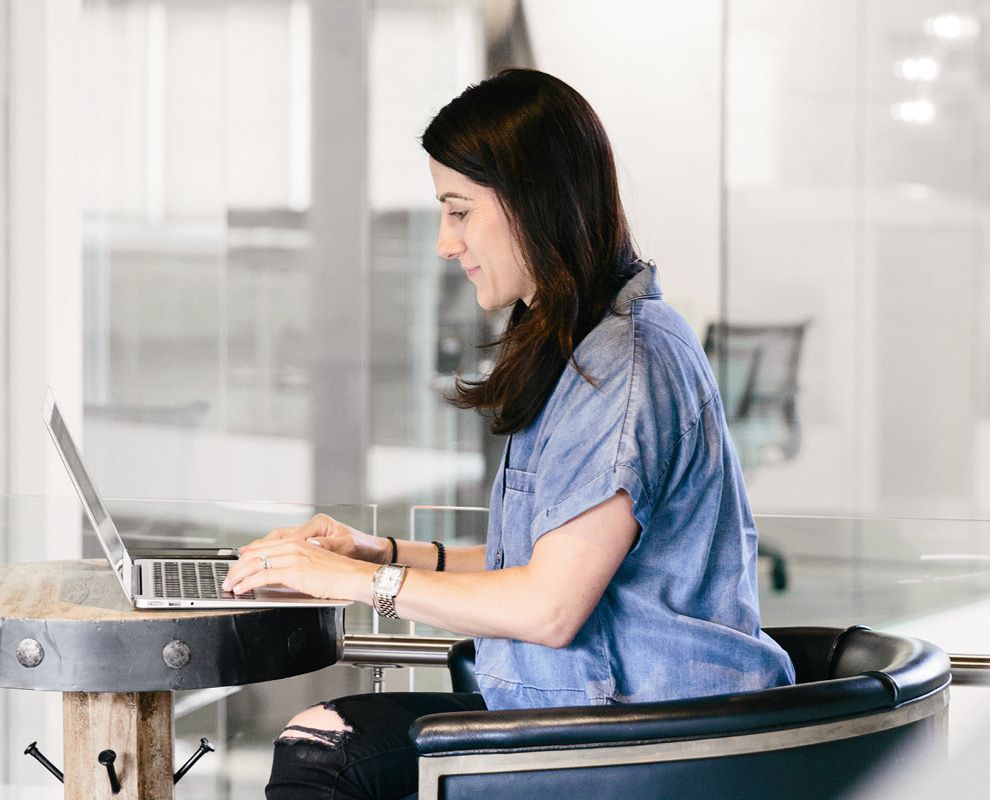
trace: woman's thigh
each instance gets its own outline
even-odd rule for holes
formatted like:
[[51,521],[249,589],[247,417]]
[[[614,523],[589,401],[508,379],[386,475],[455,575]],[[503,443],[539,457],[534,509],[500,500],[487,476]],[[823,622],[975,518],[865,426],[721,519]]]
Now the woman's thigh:
[[288,727],[276,741],[271,780],[266,790],[269,800],[316,798],[339,800],[387,800],[406,797],[417,790],[417,768],[415,750],[409,734],[410,727],[417,718],[432,713],[481,710],[485,708],[481,695],[471,694],[409,692],[356,695],[330,701],[308,710],[296,718],[305,724]]

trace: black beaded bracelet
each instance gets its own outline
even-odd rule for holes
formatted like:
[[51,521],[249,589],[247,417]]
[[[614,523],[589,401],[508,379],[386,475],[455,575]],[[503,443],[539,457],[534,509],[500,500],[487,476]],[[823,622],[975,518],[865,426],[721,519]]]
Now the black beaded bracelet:
[[444,544],[438,541],[434,541],[431,543],[437,547],[437,562],[436,571],[444,571],[446,563],[446,556]]
[[385,538],[390,542],[391,546],[391,553],[389,561],[386,563],[390,564],[397,563],[397,543],[395,537],[389,536]]

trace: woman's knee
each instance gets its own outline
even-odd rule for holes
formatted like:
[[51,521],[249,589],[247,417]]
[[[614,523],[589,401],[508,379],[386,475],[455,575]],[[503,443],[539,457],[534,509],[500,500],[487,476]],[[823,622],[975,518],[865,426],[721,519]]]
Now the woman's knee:
[[283,729],[278,739],[279,742],[302,741],[312,741],[332,746],[339,745],[349,733],[353,733],[353,728],[341,715],[332,702],[326,702],[306,709],[294,716]]

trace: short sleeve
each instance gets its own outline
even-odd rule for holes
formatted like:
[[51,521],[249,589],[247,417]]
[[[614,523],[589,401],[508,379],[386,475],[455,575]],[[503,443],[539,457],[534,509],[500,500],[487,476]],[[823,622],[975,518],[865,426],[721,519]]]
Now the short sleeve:
[[666,471],[676,457],[682,439],[698,422],[700,410],[711,398],[712,390],[704,357],[689,331],[673,330],[649,315],[633,313],[616,319],[615,330],[603,329],[587,371],[595,380],[590,383],[569,367],[556,393],[535,463],[532,541],[625,490],[632,500],[634,516],[643,531],[647,529]]
[[[633,376],[633,365],[628,340],[616,329],[587,358],[588,347],[584,349],[585,359],[581,368],[592,380],[587,380],[569,365],[559,384],[532,461],[534,472],[533,516],[530,533],[533,541],[610,498],[621,490],[625,490],[633,500],[634,509],[649,504],[638,462],[618,463],[618,457],[623,428],[630,403],[630,382]],[[610,351],[620,357],[611,359],[593,356]]]

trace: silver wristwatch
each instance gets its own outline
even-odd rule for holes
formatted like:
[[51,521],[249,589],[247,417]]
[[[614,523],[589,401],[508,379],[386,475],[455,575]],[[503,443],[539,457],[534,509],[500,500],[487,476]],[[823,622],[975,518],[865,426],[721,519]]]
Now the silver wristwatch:
[[391,619],[399,619],[397,612],[396,614],[394,599],[401,587],[406,575],[406,566],[393,563],[381,567],[376,571],[373,581],[373,605],[379,616]]

